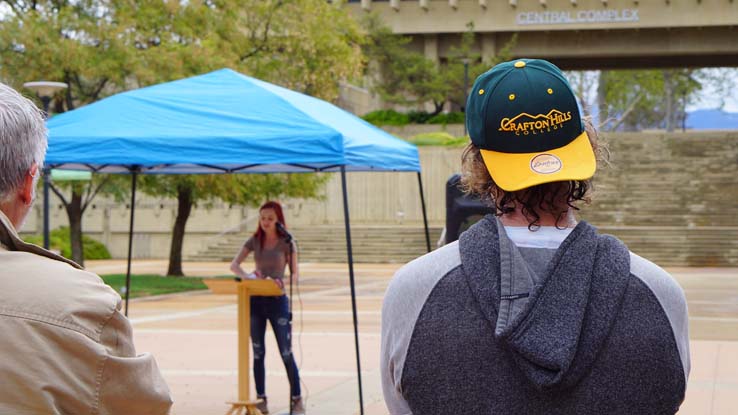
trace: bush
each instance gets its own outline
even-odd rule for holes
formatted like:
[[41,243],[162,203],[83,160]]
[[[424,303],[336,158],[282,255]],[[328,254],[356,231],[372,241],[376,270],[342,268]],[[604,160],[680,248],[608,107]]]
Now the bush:
[[464,137],[456,137],[446,132],[434,132],[430,133],[424,133],[416,135],[406,140],[418,146],[448,146],[453,147],[465,145],[468,141],[468,138]]
[[430,118],[426,123],[433,124],[463,124],[465,121],[465,114],[462,112],[452,112],[448,113],[444,113],[438,114]]
[[[70,231],[68,227],[62,227],[50,231],[49,240],[50,249],[59,251],[63,257],[71,259],[71,254]],[[83,243],[84,258],[89,260],[102,259],[110,259],[111,256],[106,246],[100,242],[90,237],[82,235]],[[22,239],[27,242],[42,246],[43,242],[43,235],[31,235]]]
[[434,115],[424,111],[411,111],[407,113],[403,113],[393,110],[377,110],[364,115],[363,119],[372,124],[378,126],[392,125],[393,126],[401,126],[409,124],[461,124],[465,122],[465,116],[463,112],[458,112],[442,113]]
[[401,113],[394,110],[378,110],[366,114],[362,118],[366,121],[376,126],[388,125],[401,126],[411,123],[408,114]]
[[423,111],[411,111],[407,113],[410,123],[419,124],[426,124],[433,117],[430,113]]

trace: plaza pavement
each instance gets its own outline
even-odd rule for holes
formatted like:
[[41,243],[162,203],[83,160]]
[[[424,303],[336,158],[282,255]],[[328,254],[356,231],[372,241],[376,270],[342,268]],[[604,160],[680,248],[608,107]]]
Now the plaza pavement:
[[[129,311],[138,352],[153,352],[171,389],[175,402],[173,415],[225,414],[228,408],[224,402],[236,399],[237,366],[236,295],[215,295],[205,291],[190,293],[131,300]],[[358,400],[351,306],[346,264],[302,263],[299,295],[294,295],[294,312],[293,345],[301,373],[308,412],[315,415],[341,415],[358,414]],[[669,268],[684,289],[689,303],[692,368],[686,399],[679,414],[686,415],[730,414],[738,411],[738,269],[696,268]],[[383,403],[379,376],[380,307],[384,291],[398,264],[357,264],[355,268],[365,415],[387,414]],[[287,413],[288,383],[272,332],[267,334],[267,391],[272,414]],[[185,273],[191,276],[229,275],[228,263],[218,263],[184,263]],[[125,272],[125,262],[117,260],[87,261],[87,269],[100,274]],[[167,263],[163,260],[136,260],[132,267],[132,273],[165,273]]]

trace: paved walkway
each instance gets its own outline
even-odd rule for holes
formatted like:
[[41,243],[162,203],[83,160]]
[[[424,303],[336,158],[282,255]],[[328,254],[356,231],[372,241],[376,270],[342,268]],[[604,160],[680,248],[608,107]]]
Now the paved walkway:
[[[138,351],[153,352],[175,398],[174,415],[225,414],[227,407],[224,402],[236,398],[237,376],[237,360],[236,303],[235,296],[198,292],[132,301],[129,309]],[[309,413],[322,415],[344,415],[358,412],[358,392],[351,309],[346,264],[301,264],[302,280],[295,301],[294,346],[300,369]],[[679,414],[730,414],[738,407],[738,269],[671,268],[672,272],[684,288],[689,302],[692,366],[687,398]],[[381,301],[388,282],[399,264],[360,264],[356,266],[358,312],[365,415],[387,414],[382,399],[378,370]],[[267,387],[272,413],[285,413],[288,405],[288,384],[273,335],[267,333]],[[208,276],[229,274],[228,263],[186,263],[183,268],[188,275]],[[125,262],[113,261],[87,261],[88,270],[102,274],[125,272]],[[166,261],[140,260],[133,263],[133,273],[163,273],[166,269]]]

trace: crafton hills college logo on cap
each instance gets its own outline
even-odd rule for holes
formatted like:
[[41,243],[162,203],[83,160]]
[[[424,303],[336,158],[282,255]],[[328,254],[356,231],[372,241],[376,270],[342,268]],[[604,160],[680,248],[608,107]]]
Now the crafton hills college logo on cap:
[[594,175],[596,163],[591,143],[584,129],[576,99],[567,80],[556,66],[544,60],[522,59],[497,65],[476,79],[467,103],[466,124],[473,143],[479,148],[490,175],[499,187],[507,191],[514,191],[549,182],[588,179]]

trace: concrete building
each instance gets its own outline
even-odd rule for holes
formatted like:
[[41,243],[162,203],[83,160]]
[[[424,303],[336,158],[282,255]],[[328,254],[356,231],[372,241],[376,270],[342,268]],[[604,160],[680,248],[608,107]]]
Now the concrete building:
[[350,0],[345,6],[356,16],[375,11],[396,33],[412,36],[411,47],[438,61],[446,57],[451,46],[458,43],[461,34],[467,30],[468,23],[473,23],[477,38],[477,52],[485,59],[496,55],[517,33],[517,41],[512,51],[515,57],[537,57],[547,59],[564,69],[604,69],[625,68],[738,66],[738,2],[731,0],[383,0]]

